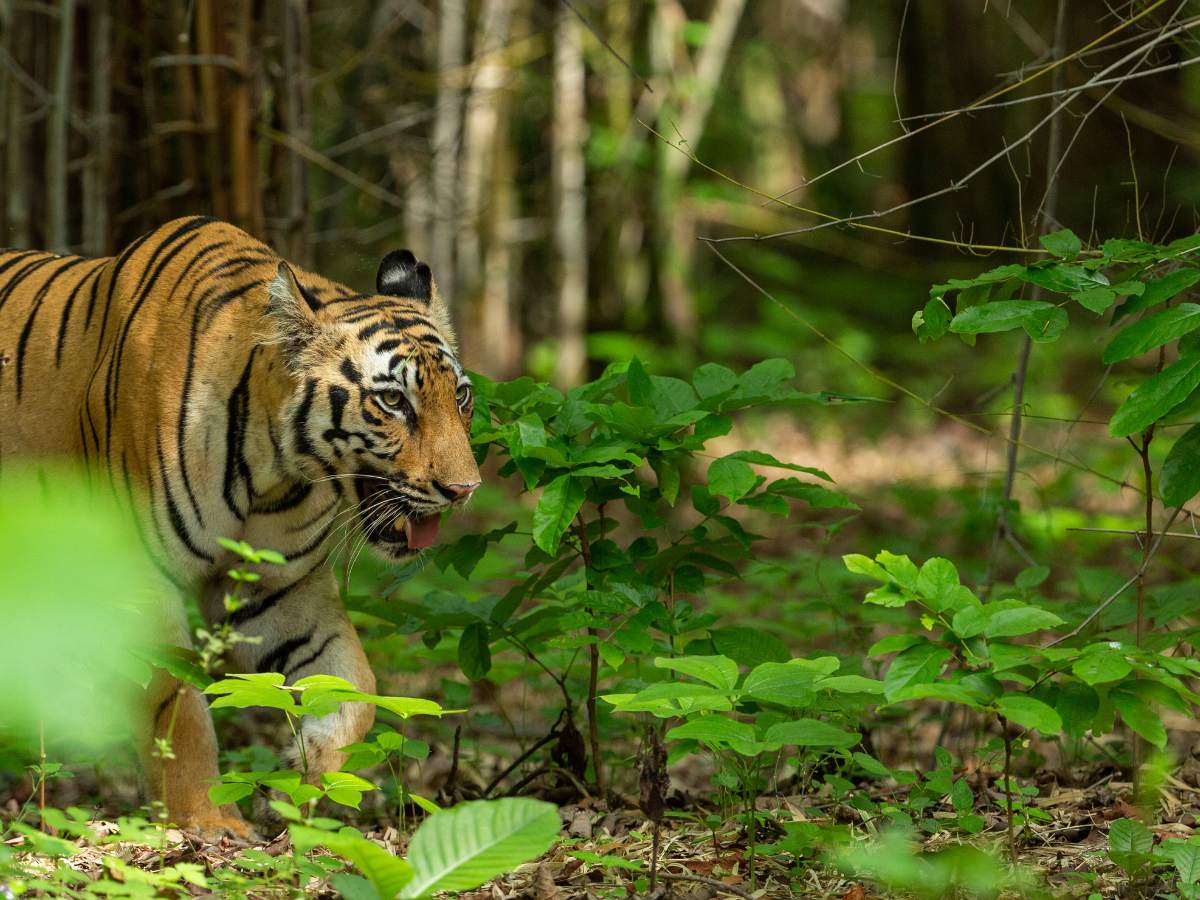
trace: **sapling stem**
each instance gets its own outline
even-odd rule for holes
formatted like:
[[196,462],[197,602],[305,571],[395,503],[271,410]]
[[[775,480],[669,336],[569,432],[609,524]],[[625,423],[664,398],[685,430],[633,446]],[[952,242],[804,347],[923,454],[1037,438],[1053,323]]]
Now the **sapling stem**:
[[[599,650],[597,629],[589,625],[587,632],[589,636],[596,639],[589,645],[590,659],[588,694],[586,704],[589,723],[589,736],[598,793],[601,799],[607,801],[607,791],[602,766],[596,704],[598,689]],[[591,557],[586,524],[580,511],[576,517],[582,557],[586,568],[591,569]],[[590,581],[585,578],[587,592],[593,590]],[[594,614],[590,606],[585,606],[585,612],[590,616]],[[603,526],[603,511],[601,511],[601,522]]]

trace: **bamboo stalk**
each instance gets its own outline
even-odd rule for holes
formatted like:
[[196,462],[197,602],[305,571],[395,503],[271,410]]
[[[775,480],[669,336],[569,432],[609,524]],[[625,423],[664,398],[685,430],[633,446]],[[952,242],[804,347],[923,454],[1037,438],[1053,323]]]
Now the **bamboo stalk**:
[[[222,178],[222,159],[220,133],[220,117],[218,69],[211,65],[199,66],[200,101],[201,115],[206,134],[206,149],[202,166],[208,178],[208,190],[213,214],[219,218],[229,218],[227,197]],[[197,49],[202,56],[216,55],[216,26],[213,0],[195,0],[195,28]]]
[[495,137],[492,170],[492,196],[490,213],[487,217],[489,232],[484,264],[483,287],[480,305],[480,341],[483,351],[483,371],[499,381],[516,377],[519,372],[521,343],[520,324],[512,303],[512,283],[519,270],[520,244],[513,233],[512,224],[519,215],[514,179],[514,152],[508,130],[500,129]]
[[[176,32],[174,47],[179,52],[173,56],[181,61],[175,68],[175,98],[178,121],[187,125],[186,129],[179,130],[178,146],[183,181],[195,186],[200,184],[199,160],[203,154],[198,141],[204,132],[204,125],[197,124],[196,67],[185,64],[182,60],[192,58],[192,42],[188,0],[172,0],[172,14]],[[155,66],[162,57],[151,59],[151,65]]]
[[83,254],[92,257],[103,257],[108,252],[108,182],[111,160],[111,85],[110,80],[111,58],[111,17],[110,0],[91,0],[91,13],[89,25],[90,109],[89,136],[89,154],[83,177]]
[[554,239],[560,265],[558,317],[559,354],[555,377],[560,386],[569,387],[586,381],[586,360],[587,281],[588,277],[585,168],[583,151],[586,139],[585,104],[585,78],[579,20],[567,7],[560,6],[555,33],[554,62],[555,84],[555,118],[553,155],[556,196]]
[[248,73],[250,54],[250,0],[233,0],[234,26],[231,32],[233,56],[240,68],[234,73],[231,95],[231,112],[229,133],[231,169],[231,210],[233,223],[248,231],[252,230],[254,187],[257,159],[252,157],[251,150],[250,95]]
[[456,231],[458,186],[457,182],[462,102],[457,70],[461,68],[464,62],[466,6],[465,0],[440,0],[438,50],[439,94],[433,141],[433,180],[434,217],[430,264],[443,296],[454,296],[453,248]]
[[69,231],[67,193],[67,178],[68,126],[70,118],[76,0],[60,0],[59,9],[58,36],[53,93],[53,106],[48,124],[46,177],[47,189],[47,244],[52,252],[62,254],[69,252]]

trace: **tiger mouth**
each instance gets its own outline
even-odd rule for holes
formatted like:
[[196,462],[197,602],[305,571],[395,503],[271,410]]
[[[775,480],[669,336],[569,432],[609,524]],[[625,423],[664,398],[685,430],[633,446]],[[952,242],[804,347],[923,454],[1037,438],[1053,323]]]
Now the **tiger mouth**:
[[354,482],[359,498],[359,508],[366,538],[372,543],[385,545],[392,551],[403,549],[415,551],[430,547],[436,541],[441,519],[440,511],[425,515],[404,511],[406,506],[405,500],[384,482],[375,478],[357,477]]

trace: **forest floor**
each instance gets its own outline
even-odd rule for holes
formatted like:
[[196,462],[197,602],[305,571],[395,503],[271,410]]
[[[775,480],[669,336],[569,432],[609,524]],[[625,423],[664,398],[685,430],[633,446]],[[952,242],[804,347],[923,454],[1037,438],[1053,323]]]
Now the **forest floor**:
[[[464,900],[620,900],[644,896],[665,900],[672,896],[700,900],[723,896],[757,900],[805,895],[830,900],[853,900],[901,894],[872,879],[872,871],[848,872],[819,858],[800,860],[771,850],[791,822],[806,822],[818,826],[842,825],[850,841],[874,847],[882,821],[817,794],[759,797],[758,806],[775,824],[760,825],[752,879],[746,829],[727,818],[714,832],[701,822],[714,808],[676,789],[660,833],[656,872],[660,878],[657,891],[647,884],[654,857],[654,827],[631,794],[613,790],[607,803],[564,783],[559,787],[534,781],[531,795],[569,799],[558,811],[563,822],[561,838],[549,852],[463,896]],[[1108,829],[1114,819],[1141,818],[1159,843],[1169,837],[1192,838],[1200,824],[1200,762],[1190,755],[1160,786],[1158,809],[1135,809],[1129,802],[1132,786],[1115,765],[1042,772],[1020,784],[1038,791],[1028,804],[1050,817],[1027,825],[1017,838],[1020,864],[1032,884],[1059,897],[1098,895],[1108,899],[1155,895],[1158,885],[1143,883],[1134,891],[1127,874],[1108,859]],[[268,858],[292,853],[287,833],[249,847],[228,841],[205,843],[195,836],[169,828],[163,846],[119,841],[119,826],[103,819],[92,824],[97,835],[118,841],[98,846],[80,840],[66,864],[92,881],[105,872],[104,855],[116,855],[124,862],[152,872],[184,861],[202,865],[211,873],[230,869],[261,873]],[[912,831],[911,851],[929,855],[966,842],[981,848],[1004,864],[1009,858],[1004,796],[993,784],[999,773],[982,766],[965,775],[975,794],[975,812],[987,822],[981,834],[969,835],[949,829]],[[392,854],[403,855],[409,838],[388,823],[363,827],[366,837]],[[876,801],[903,806],[907,786],[865,782],[860,785]],[[326,898],[337,896],[327,880],[315,879],[292,882],[308,896]],[[955,814],[948,803],[926,811],[927,820],[952,819]],[[208,890],[189,886],[190,896],[217,900]],[[25,839],[18,835],[6,842],[19,855]],[[1018,895],[1015,885],[999,893]],[[30,857],[31,868],[46,864]]]

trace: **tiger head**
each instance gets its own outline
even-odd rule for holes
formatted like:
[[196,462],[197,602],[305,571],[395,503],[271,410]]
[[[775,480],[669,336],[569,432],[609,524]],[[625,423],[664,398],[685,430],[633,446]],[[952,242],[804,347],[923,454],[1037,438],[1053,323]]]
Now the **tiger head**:
[[311,479],[326,477],[337,485],[353,484],[345,499],[355,504],[362,534],[383,558],[398,561],[430,546],[436,538],[443,511],[464,505],[481,482],[470,444],[470,423],[474,406],[471,383],[457,357],[449,313],[432,280],[429,267],[406,250],[390,252],[379,267],[376,296],[342,294],[303,286],[287,263],[281,263],[270,287],[268,312],[276,318],[275,343],[281,346],[293,387],[284,417],[285,429],[280,443],[292,452],[300,470]]

